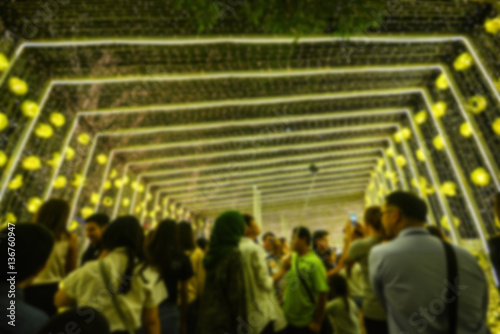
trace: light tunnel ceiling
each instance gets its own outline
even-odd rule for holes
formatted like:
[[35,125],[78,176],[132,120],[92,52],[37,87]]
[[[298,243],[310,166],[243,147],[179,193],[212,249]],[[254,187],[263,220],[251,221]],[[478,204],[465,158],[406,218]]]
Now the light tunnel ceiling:
[[[456,241],[478,237],[482,242],[499,231],[490,208],[492,197],[500,186],[500,66],[499,19],[493,5],[480,2],[428,1],[400,2],[398,11],[388,12],[395,3],[370,2],[371,9],[386,10],[389,15],[378,17],[378,33],[366,28],[367,18],[354,13],[338,18],[345,8],[327,20],[329,24],[311,23],[321,36],[291,36],[298,31],[286,26],[270,32],[266,16],[263,25],[246,24],[245,5],[233,5],[234,14],[221,16],[205,27],[189,5],[186,10],[153,10],[155,1],[134,2],[135,8],[122,1],[109,8],[109,2],[59,3],[49,23],[36,25],[27,40],[17,38],[27,33],[22,18],[36,18],[38,6],[25,1],[2,2],[3,35],[0,59],[0,130],[0,213],[4,220],[29,220],[44,199],[61,196],[72,203],[72,221],[98,211],[114,216],[132,213],[149,225],[165,217],[186,218],[190,215],[201,222],[228,208],[252,212],[256,185],[262,201],[262,210],[275,220],[272,212],[299,212],[305,201],[314,208],[306,218],[310,221],[325,219],[332,213],[321,208],[345,199],[365,199],[367,204],[380,203],[386,193],[396,189],[413,190],[425,198],[430,208],[429,220],[446,228]],[[344,29],[353,32],[349,40],[337,35]],[[314,174],[310,172],[311,163],[320,170]]]

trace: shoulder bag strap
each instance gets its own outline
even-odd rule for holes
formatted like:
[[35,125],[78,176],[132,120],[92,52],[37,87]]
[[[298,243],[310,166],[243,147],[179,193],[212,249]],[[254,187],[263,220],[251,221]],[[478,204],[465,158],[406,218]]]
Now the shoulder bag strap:
[[306,283],[304,278],[301,273],[298,264],[298,253],[297,255],[295,265],[298,276],[308,295],[310,300],[314,305],[315,301],[313,295],[311,291]]
[[[458,286],[458,272],[456,255],[454,251],[452,246],[447,242],[443,242],[445,250],[447,266],[447,279],[450,284]],[[454,300],[449,304],[449,334],[457,334],[458,309],[458,294]],[[450,289],[447,291],[451,293]]]
[[127,332],[130,334],[135,334],[135,329],[134,331],[133,326],[130,325],[118,300],[115,292],[111,287],[111,282],[108,274],[105,268],[104,263],[101,259],[99,262],[100,271],[106,285],[106,289],[110,292],[112,301],[119,317],[125,327]]

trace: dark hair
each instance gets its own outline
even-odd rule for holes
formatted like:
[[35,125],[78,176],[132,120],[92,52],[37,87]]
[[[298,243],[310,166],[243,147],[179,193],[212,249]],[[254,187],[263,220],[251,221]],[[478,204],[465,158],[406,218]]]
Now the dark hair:
[[243,216],[246,226],[250,227],[253,220],[254,220],[253,216],[252,216],[248,214],[243,214]]
[[402,214],[406,218],[420,222],[425,222],[427,215],[427,206],[425,202],[415,194],[410,192],[400,191],[396,191],[386,196],[386,201],[387,205],[394,206],[398,208]]
[[39,224],[43,225],[53,232],[56,239],[59,240],[64,236],[69,236],[69,232],[67,230],[67,224],[70,212],[70,207],[68,203],[64,200],[60,199],[48,199],[39,209],[35,216],[35,222]]
[[179,242],[180,250],[183,251],[191,251],[195,249],[195,243],[194,236],[191,224],[188,222],[182,221],[184,222],[179,223],[178,228]]
[[108,215],[100,213],[96,213],[98,214],[94,214],[89,217],[85,219],[85,223],[89,223],[92,222],[97,224],[101,228],[106,226],[109,224],[110,220]]
[[[17,223],[12,227],[8,227],[2,230],[0,236],[0,260],[6,269],[9,256],[8,252],[9,244],[13,239],[9,240],[9,232],[14,233],[15,253],[15,268],[17,273],[15,282],[19,283],[35,275],[46,263],[52,251],[55,242],[53,234],[44,226],[38,224],[28,223]],[[8,270],[3,270],[0,276],[6,279],[11,276],[6,274]]]
[[307,245],[310,245],[311,241],[311,235],[310,231],[307,227],[301,226],[297,227],[296,226],[293,230],[293,233],[297,235],[297,237],[301,239],[305,239]]
[[110,327],[107,320],[100,312],[93,308],[84,306],[82,307],[73,308],[62,313],[60,313],[51,318],[36,334],[65,333],[68,331],[69,323],[73,323],[75,327],[71,331],[72,333],[89,334],[110,334]]
[[426,227],[429,233],[434,236],[438,238],[443,241],[445,241],[446,238],[444,233],[443,232],[439,227],[431,225],[430,225]]
[[[144,239],[144,232],[138,220],[133,216],[123,216],[114,220],[106,229],[103,234],[102,240],[103,248],[109,251],[111,251],[119,247],[126,247],[127,259],[128,259],[126,269],[122,276],[119,288],[118,289],[118,293],[125,294],[129,292],[131,288],[131,281],[136,263],[135,262],[136,258],[143,263],[140,273],[144,270],[145,266],[143,247]],[[144,277],[141,278],[145,281]]]
[[330,279],[330,296],[332,299],[337,297],[341,297],[344,301],[346,309],[348,313],[350,308],[349,305],[349,292],[347,280],[341,275],[337,274],[334,274]]
[[316,230],[313,234],[313,248],[316,249],[317,247],[315,241],[319,240],[320,239],[329,234],[329,232],[325,230]]
[[370,206],[365,210],[364,215],[364,221],[369,225],[376,231],[382,233],[383,231],[383,227],[381,219],[382,215],[380,206]]
[[196,242],[199,248],[202,248],[200,249],[205,250],[207,247],[209,243],[207,239],[203,237],[199,237],[201,238],[198,238]]
[[274,237],[275,237],[275,234],[274,233],[269,231],[270,232],[266,232],[262,237],[262,241],[265,242],[267,237],[269,236]]
[[148,257],[152,265],[158,268],[163,279],[169,277],[175,252],[179,250],[177,234],[177,222],[171,219],[165,219],[159,223],[153,234],[150,242],[147,248]]
[[279,239],[282,243],[282,244],[286,242],[287,241],[285,237],[280,237]]

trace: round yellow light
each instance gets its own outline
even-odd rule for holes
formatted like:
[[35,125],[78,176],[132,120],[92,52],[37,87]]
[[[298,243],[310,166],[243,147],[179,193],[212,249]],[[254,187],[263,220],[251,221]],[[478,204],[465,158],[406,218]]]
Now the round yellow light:
[[385,152],[388,157],[392,157],[394,156],[394,152],[392,148],[390,147],[388,148],[387,148]]
[[416,188],[418,187],[418,184],[416,179],[414,178],[412,178],[411,183],[412,186]]
[[84,178],[83,175],[79,174],[75,174],[72,182],[72,186],[77,187],[81,186],[84,182]]
[[500,30],[500,16],[498,16],[496,17],[491,19],[487,19],[484,24],[485,31],[491,34],[495,34],[499,32]]
[[49,138],[53,136],[53,130],[51,126],[48,124],[42,123],[38,125],[35,130],[35,134],[39,137],[45,139]]
[[470,178],[471,176],[471,181],[476,185],[481,186],[485,186],[489,185],[491,178],[489,174],[484,168],[480,167],[478,168],[477,168],[471,173]]
[[496,118],[492,125],[492,128],[494,132],[498,135],[500,135],[500,117],[498,118]]
[[106,155],[104,154],[99,154],[96,159],[98,163],[98,164],[102,165],[106,164],[107,160],[108,160]]
[[115,188],[120,189],[123,185],[123,183],[121,179],[116,179],[114,182],[114,184]]
[[428,182],[427,181],[425,177],[421,176],[419,179],[419,183],[421,188],[426,188]]
[[125,176],[125,177],[122,182],[123,182],[124,185],[128,184],[130,180],[131,179],[127,176]]
[[18,174],[9,182],[8,187],[11,190],[15,190],[20,188],[23,184],[23,176],[20,174]]
[[27,207],[28,212],[32,213],[36,213],[40,207],[43,203],[43,202],[40,198],[36,197],[31,197],[28,202]]
[[477,95],[470,98],[469,97],[468,104],[468,108],[472,113],[477,114],[478,114],[485,110],[487,106],[487,102],[486,98],[482,96]]
[[94,210],[90,207],[88,207],[86,206],[81,209],[80,213],[82,217],[83,218],[85,219],[89,217],[93,214],[94,214]]
[[23,115],[29,118],[31,118],[35,117],[39,114],[40,110],[40,108],[38,104],[32,101],[27,100],[22,103],[21,108]]
[[130,199],[128,198],[124,198],[122,201],[122,206],[124,207],[128,207],[130,204]]
[[102,204],[107,207],[108,207],[112,206],[114,201],[113,200],[111,197],[107,196],[105,197],[104,198]]
[[440,189],[442,193],[448,196],[453,197],[451,196],[456,196],[456,189],[457,185],[454,182],[448,181],[442,184]]
[[98,204],[100,199],[100,197],[98,193],[92,193],[90,198],[90,202],[93,204]]
[[108,180],[106,180],[103,187],[105,189],[103,190],[108,190],[110,189],[112,185],[110,181]]
[[145,190],[144,185],[140,184],[139,184],[137,190],[139,193],[145,192],[143,191]]
[[18,96],[25,95],[28,91],[28,86],[26,82],[19,78],[15,77],[11,77],[9,80],[9,87],[10,91],[16,95],[20,95]]
[[75,151],[72,147],[67,147],[66,150],[65,157],[67,161],[69,161],[73,159],[75,155],[76,152]]
[[405,166],[407,163],[407,162],[406,158],[402,155],[398,155],[396,159],[396,164],[401,167]]
[[3,131],[9,124],[9,122],[7,116],[3,113],[0,112],[0,131]]
[[61,159],[61,155],[60,154],[56,152],[57,153],[53,153],[53,157],[52,159],[47,161],[46,163],[51,166],[54,167],[56,167],[59,163]]
[[73,220],[70,225],[68,229],[70,230],[68,231],[74,231],[78,229],[79,227],[79,223],[75,220]]
[[112,169],[112,171],[110,173],[110,179],[112,179],[116,177],[118,173],[116,169]]
[[0,167],[6,166],[5,165],[7,162],[8,158],[4,151],[1,151],[0,149]]
[[432,186],[430,186],[428,187],[424,190],[427,195],[431,195],[435,193],[435,188]]
[[11,223],[15,224],[17,221],[17,217],[11,212],[7,212],[5,216],[5,222],[10,223]]
[[61,127],[65,124],[66,120],[64,115],[61,113],[56,112],[52,112],[50,115],[50,121],[53,125],[57,127]]
[[399,131],[395,133],[394,136],[393,135],[395,141],[399,143],[403,138],[401,132],[399,132]]
[[439,150],[443,150],[445,147],[444,138],[439,135],[437,135],[433,140],[433,144],[436,149]]
[[[450,230],[450,226],[448,221],[447,216],[443,216],[440,222],[441,227],[445,228],[446,230]],[[452,219],[453,222],[456,227],[459,227],[460,225],[460,221],[457,217],[453,216]]]
[[407,127],[405,127],[401,129],[401,134],[403,138],[404,139],[408,139],[410,138],[412,133],[410,129]]
[[447,109],[447,105],[446,103],[442,101],[439,101],[433,105],[432,110],[433,115],[437,118],[439,118],[443,117],[446,113]]
[[436,78],[435,84],[436,88],[441,89],[439,90],[444,90],[449,88],[449,84],[444,73],[441,73],[437,79]]
[[424,153],[422,149],[418,149],[416,152],[416,156],[419,161],[425,161],[426,159]]
[[138,184],[135,180],[133,183],[132,181],[131,187],[133,190],[137,189],[138,185]]
[[65,176],[61,175],[55,179],[53,187],[57,189],[60,189],[66,187],[67,183],[67,178]]
[[150,217],[153,218],[157,215],[156,214],[155,211],[150,211],[149,214]]
[[90,139],[89,135],[86,133],[82,133],[78,135],[77,140],[80,144],[85,145],[87,145],[89,143]]
[[0,53],[0,72],[2,72],[8,69],[9,65],[9,61],[6,56],[2,53]]
[[416,123],[420,125],[426,122],[427,118],[427,112],[424,110],[420,111],[414,116],[414,118]]
[[466,70],[466,69],[470,68],[473,64],[473,59],[471,55],[467,52],[463,53],[457,57],[453,65],[454,65],[455,70],[460,71]]
[[135,209],[135,213],[138,214],[142,211],[142,208],[139,206],[138,205]]
[[473,132],[471,127],[469,123],[465,122],[461,124],[460,129],[460,133],[463,137],[468,138],[472,136]]
[[41,160],[36,156],[31,156],[27,157],[23,160],[22,165],[23,169],[31,171],[38,170],[41,166]]

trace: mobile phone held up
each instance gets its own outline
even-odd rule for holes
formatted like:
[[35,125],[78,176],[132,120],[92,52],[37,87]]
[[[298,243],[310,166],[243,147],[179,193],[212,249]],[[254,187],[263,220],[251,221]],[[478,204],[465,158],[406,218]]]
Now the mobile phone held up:
[[351,214],[350,216],[351,224],[352,226],[356,226],[357,220],[357,218],[356,214]]

